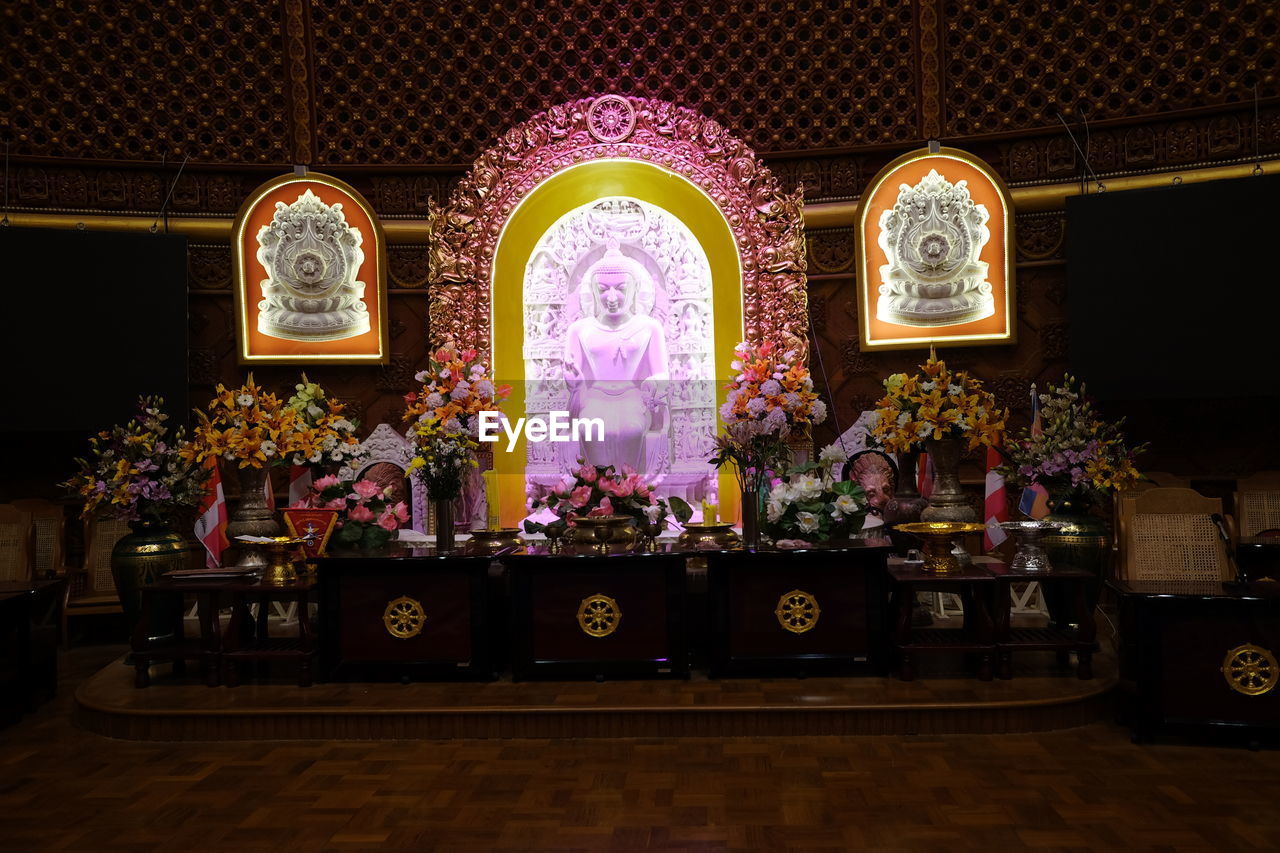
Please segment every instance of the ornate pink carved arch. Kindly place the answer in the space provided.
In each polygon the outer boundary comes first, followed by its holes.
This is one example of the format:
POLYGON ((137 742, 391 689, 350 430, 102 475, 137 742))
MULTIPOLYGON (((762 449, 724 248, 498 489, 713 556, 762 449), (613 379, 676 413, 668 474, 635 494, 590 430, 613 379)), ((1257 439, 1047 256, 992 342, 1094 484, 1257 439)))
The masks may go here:
POLYGON ((680 174, 702 189, 722 212, 733 233, 741 259, 744 327, 748 341, 776 340, 807 354, 807 305, 801 187, 788 194, 750 148, 716 122, 689 109, 653 99, 606 95, 557 105, 510 129, 494 147, 485 152, 455 189, 444 208, 432 207, 429 299, 430 335, 434 345, 451 340, 477 349, 491 359, 490 286, 493 259, 503 227, 521 200, 544 180, 571 166, 597 159, 632 159, 650 162, 680 174))

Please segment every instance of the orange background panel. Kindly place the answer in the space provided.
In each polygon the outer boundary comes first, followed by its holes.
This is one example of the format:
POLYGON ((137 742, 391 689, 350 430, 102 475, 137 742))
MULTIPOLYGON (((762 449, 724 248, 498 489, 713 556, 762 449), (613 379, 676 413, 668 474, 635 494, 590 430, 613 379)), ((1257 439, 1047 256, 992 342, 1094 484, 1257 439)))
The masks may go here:
POLYGON ((887 175, 863 202, 868 205, 863 221, 862 244, 864 248, 863 269, 860 277, 869 345, 903 338, 919 338, 938 341, 974 335, 1003 335, 1009 333, 1006 263, 1008 247, 1008 212, 1000 190, 991 179, 973 164, 944 154, 938 154, 904 163, 887 175), (988 264, 987 281, 991 283, 996 312, 988 318, 961 324, 924 327, 892 323, 876 318, 882 280, 879 267, 888 263, 888 258, 878 242, 880 217, 896 203, 901 184, 914 186, 932 170, 936 170, 950 182, 966 181, 970 195, 976 203, 984 205, 989 215, 986 225, 992 235, 978 256, 988 264))
POLYGON ((245 329, 249 357, 328 356, 360 356, 377 357, 380 353, 381 305, 378 239, 374 224, 356 199, 340 189, 323 183, 302 179, 275 188, 264 195, 250 212, 243 234, 245 329), (308 188, 327 205, 341 203, 346 222, 360 231, 364 260, 355 279, 365 283, 364 302, 369 311, 370 330, 363 334, 339 340, 316 342, 292 341, 269 336, 258 331, 258 305, 262 298, 261 282, 269 277, 257 257, 259 231, 273 220, 277 201, 292 205, 308 188))

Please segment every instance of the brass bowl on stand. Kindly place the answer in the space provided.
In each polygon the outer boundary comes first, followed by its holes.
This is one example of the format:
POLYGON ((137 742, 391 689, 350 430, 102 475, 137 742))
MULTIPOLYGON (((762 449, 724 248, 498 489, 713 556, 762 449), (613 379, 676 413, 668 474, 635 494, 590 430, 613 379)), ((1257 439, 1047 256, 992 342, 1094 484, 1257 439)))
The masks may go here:
POLYGON ((262 581, 266 584, 279 585, 291 583, 301 579, 295 568, 295 563, 305 562, 305 554, 300 547, 311 542, 312 538, 275 536, 272 541, 264 544, 268 552, 268 564, 263 571, 262 581))
POLYGON ((959 562, 952 552, 952 541, 956 536, 984 531, 985 526, 979 523, 959 522, 916 522, 896 525, 896 530, 918 537, 923 542, 924 559, 922 567, 924 571, 939 574, 948 574, 958 572, 960 568, 959 562))
POLYGON ((681 549, 696 550, 722 550, 734 548, 742 542, 730 522, 712 523, 689 523, 683 524, 684 528, 677 540, 677 544, 681 549))
POLYGON ((569 530, 569 538, 572 543, 580 548, 590 548, 601 554, 628 551, 636 544, 637 534, 634 517, 622 515, 610 516, 581 516, 574 518, 574 527, 569 530))
POLYGON ((524 543, 520 537, 520 532, 518 528, 480 528, 470 530, 470 539, 465 550, 470 554, 483 555, 493 555, 506 550, 522 547, 524 543))

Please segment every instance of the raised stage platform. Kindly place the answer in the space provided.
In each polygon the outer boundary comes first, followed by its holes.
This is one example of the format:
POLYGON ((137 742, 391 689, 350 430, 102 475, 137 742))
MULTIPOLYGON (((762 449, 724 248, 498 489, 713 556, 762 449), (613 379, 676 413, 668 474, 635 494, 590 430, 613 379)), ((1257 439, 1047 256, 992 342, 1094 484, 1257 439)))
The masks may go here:
POLYGON ((135 690, 132 669, 118 660, 81 684, 76 693, 76 719, 81 727, 109 737, 161 741, 206 740, 489 738, 570 738, 920 734, 1041 731, 1073 727, 1113 717, 1110 693, 1117 683, 1115 659, 1106 649, 1094 658, 1095 678, 1081 681, 1070 668, 1058 667, 1053 653, 1028 653, 1018 657, 1012 680, 983 682, 954 673, 922 671, 912 683, 884 677, 758 678, 709 679, 698 671, 688 680, 585 682, 542 682, 323 684, 301 689, 283 672, 280 682, 208 689, 197 672, 180 679, 157 671, 155 687, 135 690))

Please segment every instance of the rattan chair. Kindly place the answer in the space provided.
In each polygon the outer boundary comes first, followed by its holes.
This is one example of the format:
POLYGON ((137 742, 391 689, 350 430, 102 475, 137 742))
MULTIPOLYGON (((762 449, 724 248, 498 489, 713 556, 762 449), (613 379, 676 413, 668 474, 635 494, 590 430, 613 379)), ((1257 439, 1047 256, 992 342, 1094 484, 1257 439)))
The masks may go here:
POLYGON ((30 517, 31 570, 33 578, 47 578, 67 573, 64 552, 66 528, 65 514, 62 507, 50 501, 42 499, 14 500, 12 506, 30 517))
POLYGON ((1118 567, 1119 578, 1131 582, 1158 582, 1191 587, 1212 586, 1235 577, 1226 545, 1213 516, 1221 516, 1221 499, 1203 496, 1189 488, 1156 488, 1126 494, 1117 501, 1117 539, 1121 545, 1118 567))
POLYGON ((26 583, 32 579, 31 539, 31 519, 30 514, 11 504, 0 504, 0 583, 26 583))
POLYGON ((1240 539, 1244 541, 1260 535, 1267 531, 1280 530, 1280 472, 1264 472, 1239 481, 1235 495, 1235 503, 1240 539))
POLYGON ((127 523, 116 519, 101 518, 90 520, 86 526, 84 568, 71 573, 70 591, 63 618, 63 638, 69 638, 65 623, 72 617, 118 613, 122 612, 111 570, 111 553, 116 543, 130 532, 127 523))

